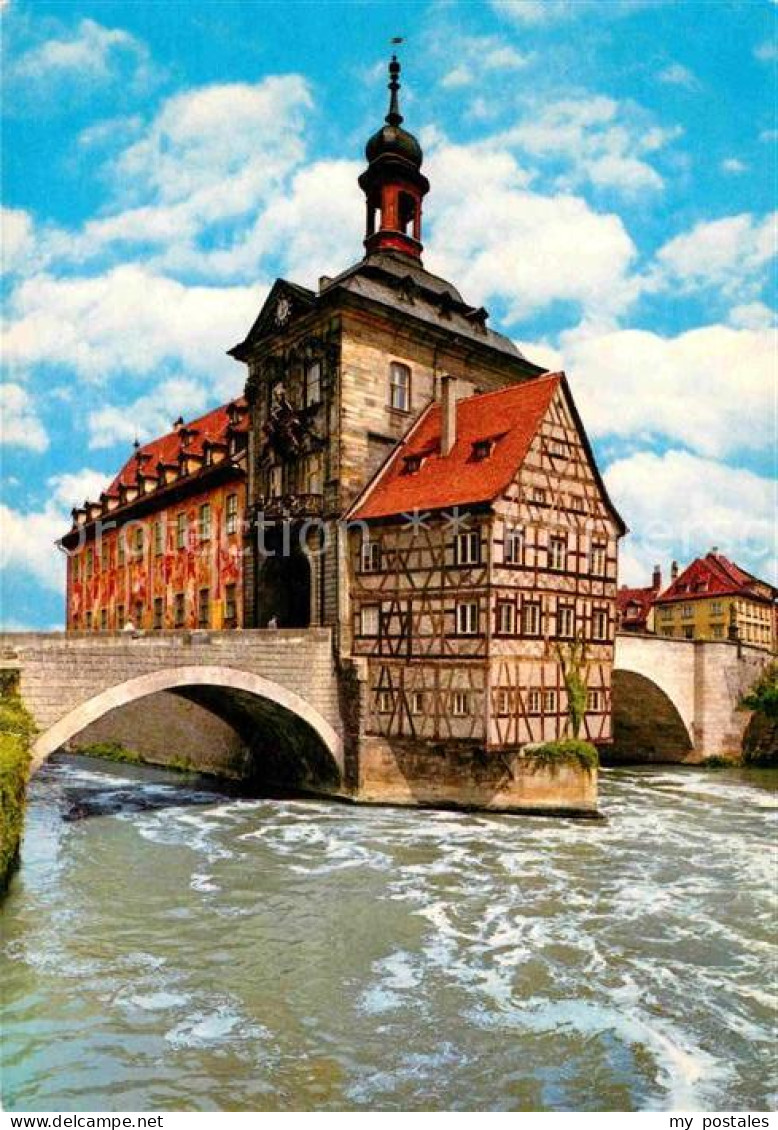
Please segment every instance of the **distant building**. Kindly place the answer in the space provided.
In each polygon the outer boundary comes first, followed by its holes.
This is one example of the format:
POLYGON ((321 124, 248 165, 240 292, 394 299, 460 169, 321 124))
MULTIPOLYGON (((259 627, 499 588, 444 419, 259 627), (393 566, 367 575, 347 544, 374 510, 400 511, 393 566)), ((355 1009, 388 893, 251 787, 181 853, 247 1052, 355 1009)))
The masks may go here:
POLYGON ((735 639, 774 652, 776 648, 776 609, 778 590, 768 583, 760 580, 730 561, 714 548, 710 553, 693 561, 684 571, 674 577, 670 586, 655 599, 655 626, 657 634, 690 639, 722 640, 735 639))
POLYGON ((653 633, 655 629, 655 621, 654 606, 661 589, 661 568, 655 565, 651 587, 636 587, 620 586, 616 594, 617 616, 617 627, 619 631, 647 633, 653 633))
POLYGON ((213 628, 240 627, 243 619, 242 561, 244 515, 246 507, 246 452, 248 417, 246 402, 239 399, 187 424, 180 419, 170 433, 138 448, 98 500, 73 509, 73 527, 60 543, 67 552, 67 628, 72 631, 139 629, 213 628))

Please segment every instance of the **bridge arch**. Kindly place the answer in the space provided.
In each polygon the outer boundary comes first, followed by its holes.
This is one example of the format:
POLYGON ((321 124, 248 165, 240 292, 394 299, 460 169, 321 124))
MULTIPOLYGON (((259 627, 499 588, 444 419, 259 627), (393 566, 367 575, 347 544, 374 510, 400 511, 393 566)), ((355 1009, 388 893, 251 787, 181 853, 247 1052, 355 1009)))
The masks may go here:
POLYGON ((694 758, 694 740, 693 719, 686 720, 682 713, 684 705, 673 692, 672 684, 652 670, 650 675, 623 667, 615 667, 612 676, 613 742, 611 747, 603 752, 607 758, 620 761, 678 762, 694 758))
POLYGON ((160 692, 172 692, 199 703, 233 723, 248 736, 255 724, 259 737, 263 727, 293 735, 299 745, 314 749, 332 784, 342 779, 344 767, 343 746, 340 736, 320 712, 298 694, 261 675, 228 666, 212 665, 192 665, 159 669, 125 680, 82 701, 38 736, 32 750, 32 772, 36 771, 50 755, 107 713, 160 692))

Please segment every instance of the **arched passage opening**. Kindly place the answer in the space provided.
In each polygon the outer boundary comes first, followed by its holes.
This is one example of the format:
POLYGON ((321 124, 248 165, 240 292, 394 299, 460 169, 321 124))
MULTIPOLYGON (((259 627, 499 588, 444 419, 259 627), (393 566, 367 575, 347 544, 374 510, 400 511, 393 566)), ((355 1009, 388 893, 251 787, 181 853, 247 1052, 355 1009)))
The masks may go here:
POLYGON ((310 557, 300 543, 299 533, 295 526, 285 545, 283 531, 271 527, 266 534, 266 555, 260 562, 257 579, 257 606, 259 627, 266 627, 271 624, 279 628, 305 628, 311 625, 312 595, 312 577, 310 557))
POLYGON ((691 760, 694 752, 690 734, 676 706, 665 692, 651 679, 632 671, 616 669, 613 673, 613 743, 601 750, 605 762, 631 763, 650 762, 675 762, 691 760))
POLYGON ((131 679, 84 701, 39 736, 33 748, 33 772, 54 752, 73 740, 92 725, 114 713, 158 703, 173 695, 211 713, 234 731, 245 750, 245 777, 258 788, 278 788, 322 792, 337 792, 342 779, 343 755, 339 734, 319 712, 297 694, 261 676, 227 667, 197 666, 156 671, 131 679))

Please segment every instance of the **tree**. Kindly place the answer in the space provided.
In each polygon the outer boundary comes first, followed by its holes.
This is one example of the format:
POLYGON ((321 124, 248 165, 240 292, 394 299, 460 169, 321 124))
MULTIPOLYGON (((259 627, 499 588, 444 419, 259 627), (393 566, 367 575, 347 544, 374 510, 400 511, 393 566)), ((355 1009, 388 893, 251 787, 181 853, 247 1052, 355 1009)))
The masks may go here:
POLYGON ((587 705, 588 675, 587 648, 583 637, 579 634, 574 641, 567 645, 557 644, 556 649, 567 694, 568 710, 568 726, 574 738, 578 738, 583 724, 587 705))
POLYGON ((739 703, 740 708, 753 711, 762 715, 771 720, 778 721, 778 661, 772 661, 762 672, 748 692, 741 696, 739 703))

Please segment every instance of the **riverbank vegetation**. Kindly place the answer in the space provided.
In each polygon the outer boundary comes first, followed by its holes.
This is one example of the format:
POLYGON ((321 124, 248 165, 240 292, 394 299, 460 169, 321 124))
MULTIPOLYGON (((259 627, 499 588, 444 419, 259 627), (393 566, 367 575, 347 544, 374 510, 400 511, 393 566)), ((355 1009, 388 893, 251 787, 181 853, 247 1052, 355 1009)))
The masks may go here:
POLYGON ((567 739, 525 747, 524 752, 525 756, 539 764, 543 764, 550 767, 559 766, 567 764, 577 766, 592 772, 598 768, 599 760, 597 750, 591 743, 578 739, 567 739))
POLYGON ((773 661, 764 670, 748 692, 740 698, 740 709, 753 711, 753 717, 744 737, 743 756, 743 763, 760 766, 778 766, 778 662, 773 661))
POLYGON ((76 744, 70 746, 68 750, 70 754, 100 759, 118 763, 136 764, 188 773, 203 773, 190 760, 184 757, 179 757, 164 761, 149 759, 142 754, 126 747, 118 741, 104 741, 80 745, 76 744))
POLYGON ((23 827, 27 784, 29 772, 31 742, 34 731, 32 719, 22 704, 18 691, 18 683, 15 673, 0 673, 0 896, 4 893, 18 861, 23 827))

